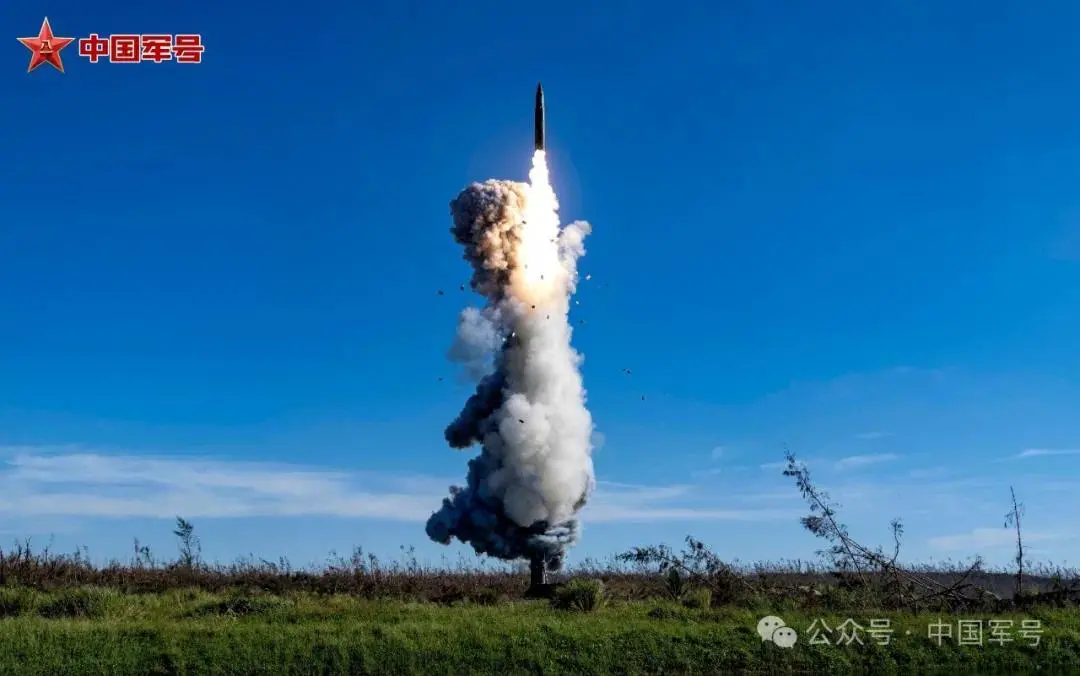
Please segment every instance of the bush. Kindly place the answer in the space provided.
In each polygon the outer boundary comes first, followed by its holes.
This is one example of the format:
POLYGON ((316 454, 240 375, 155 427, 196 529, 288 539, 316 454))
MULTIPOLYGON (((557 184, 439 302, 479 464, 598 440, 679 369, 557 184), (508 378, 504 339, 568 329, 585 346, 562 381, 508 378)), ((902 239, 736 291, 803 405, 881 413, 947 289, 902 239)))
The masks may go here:
POLYGON ((498 603, 500 599, 498 594, 495 590, 483 588, 476 591, 469 599, 474 603, 480 605, 494 605, 498 603))
POLYGON ((680 619, 685 619, 685 611, 677 608, 672 608, 665 606, 657 606, 650 610, 647 614, 649 618, 666 621, 680 619))
POLYGON ((679 572, 675 567, 671 567, 665 576, 665 583, 668 593, 676 600, 680 600, 686 592, 685 582, 679 572))
POLYGON ((567 610, 577 610, 585 612, 590 612, 595 610, 603 604, 603 583, 599 580, 573 579, 564 586, 557 590, 553 599, 553 606, 558 609, 567 610))
POLYGON ((0 587, 0 618, 18 616, 33 610, 35 603, 35 594, 33 590, 23 587, 0 587))
POLYGON ((87 587, 59 590, 53 596, 44 601, 38 608, 38 613, 44 618, 99 618, 105 615, 108 601, 115 593, 110 590, 98 588, 87 587))
POLYGON ((712 601, 712 591, 706 588, 696 588, 685 594, 682 600, 684 606, 693 609, 701 609, 711 607, 712 601))
POLYGON ((209 602, 198 607, 192 614, 197 615, 209 615, 240 616, 261 615, 280 611, 292 605, 287 599, 264 595, 232 594, 226 599, 209 602))

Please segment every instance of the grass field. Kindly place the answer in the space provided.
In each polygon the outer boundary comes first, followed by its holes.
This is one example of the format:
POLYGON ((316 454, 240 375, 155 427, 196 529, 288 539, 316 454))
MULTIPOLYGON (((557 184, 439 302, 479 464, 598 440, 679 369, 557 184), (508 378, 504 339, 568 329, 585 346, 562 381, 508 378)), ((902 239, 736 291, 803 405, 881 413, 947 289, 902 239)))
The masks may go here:
POLYGON ((8 587, 0 598, 0 674, 360 674, 573 673, 577 674, 787 672, 831 673, 872 670, 878 673, 937 670, 986 673, 1075 670, 1080 663, 1080 613, 1073 609, 1037 609, 1027 613, 948 615, 878 612, 850 617, 864 629, 850 645, 809 645, 811 622, 823 619, 832 632, 819 634, 837 644, 837 628, 849 615, 736 607, 689 608, 671 601, 611 602, 590 612, 556 609, 544 601, 504 601, 486 605, 468 602, 446 605, 389 600, 368 600, 346 595, 209 593, 189 588, 153 594, 127 594, 95 587, 44 592, 8 587), (756 622, 765 614, 777 614, 800 633, 799 643, 787 650, 759 639, 756 622), (958 646, 960 618, 984 621, 981 645, 958 646), (1014 621, 1003 646, 990 640, 989 619, 1014 621), (870 634, 871 621, 890 620, 887 646, 870 634), (930 626, 952 621, 952 639, 930 640, 930 626), (1024 638, 1023 622, 1039 621, 1039 633, 1024 638))

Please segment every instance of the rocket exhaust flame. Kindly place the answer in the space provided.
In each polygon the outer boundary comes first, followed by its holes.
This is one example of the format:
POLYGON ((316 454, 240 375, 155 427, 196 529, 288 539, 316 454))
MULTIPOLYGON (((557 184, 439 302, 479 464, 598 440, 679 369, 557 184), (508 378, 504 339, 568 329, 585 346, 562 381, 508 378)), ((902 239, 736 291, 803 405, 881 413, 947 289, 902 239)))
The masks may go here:
MULTIPOLYGON (((509 560, 523 558, 532 560, 534 578, 546 569, 559 570, 566 552, 581 536, 577 515, 595 488, 591 441, 593 426, 579 369, 582 357, 571 347, 570 298, 577 285, 577 261, 584 252, 584 238, 590 231, 589 223, 578 221, 560 229, 557 198, 550 184, 545 151, 535 150, 528 184, 495 180, 472 184, 451 201, 452 233, 473 268, 471 288, 486 298, 485 308, 463 310, 451 355, 474 369, 484 356, 490 356, 494 367, 483 377, 457 417, 445 430, 446 441, 455 449, 481 443, 481 454, 469 461, 466 487, 454 486, 425 526, 429 538, 447 545, 455 538, 471 545, 478 553, 509 560)), ((538 91, 538 109, 542 111, 542 92, 538 91)))

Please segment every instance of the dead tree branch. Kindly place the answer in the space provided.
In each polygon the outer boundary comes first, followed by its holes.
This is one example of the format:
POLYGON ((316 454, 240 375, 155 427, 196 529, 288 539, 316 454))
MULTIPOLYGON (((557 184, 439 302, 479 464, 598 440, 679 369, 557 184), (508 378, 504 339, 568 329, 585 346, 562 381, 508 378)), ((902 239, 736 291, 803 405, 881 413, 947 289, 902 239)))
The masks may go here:
POLYGON ((783 474, 794 479, 801 494, 808 504, 811 513, 800 520, 803 526, 814 535, 831 543, 830 549, 818 553, 829 557, 842 581, 853 569, 858 586, 866 588, 875 587, 884 599, 888 599, 898 607, 913 606, 918 607, 932 601, 944 603, 954 607, 966 606, 977 600, 966 593, 974 587, 967 581, 973 573, 981 570, 982 562, 978 557, 958 579, 947 585, 927 576, 906 569, 898 563, 904 526, 898 518, 890 523, 894 544, 893 554, 887 556, 881 548, 871 549, 855 541, 837 515, 839 505, 833 503, 827 493, 817 487, 812 481, 807 467, 797 459, 789 449, 785 449, 786 467, 783 474))

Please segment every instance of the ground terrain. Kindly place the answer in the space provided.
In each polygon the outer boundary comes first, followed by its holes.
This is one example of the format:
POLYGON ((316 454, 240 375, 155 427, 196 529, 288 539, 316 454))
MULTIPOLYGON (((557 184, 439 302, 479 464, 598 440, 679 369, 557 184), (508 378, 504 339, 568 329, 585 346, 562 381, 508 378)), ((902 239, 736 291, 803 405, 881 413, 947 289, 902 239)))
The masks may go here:
MULTIPOLYGON (((317 570, 294 571, 285 563, 241 562, 231 566, 204 566, 190 550, 178 562, 159 563, 143 550, 132 562, 93 566, 82 556, 57 556, 20 547, 0 557, 0 674, 485 674, 836 673, 872 670, 876 673, 1028 673, 1034 670, 1073 671, 1080 667, 1080 609, 1068 588, 1073 571, 1035 571, 1023 580, 1025 592, 1014 600, 1015 575, 1004 571, 968 574, 965 595, 917 600, 880 591, 884 588, 798 562, 739 568, 697 568, 680 558, 663 572, 639 561, 593 564, 555 576, 554 598, 528 600, 526 573, 491 569, 426 570, 412 560, 386 566, 359 552, 317 570), (789 650, 761 640, 755 626, 766 615, 780 616, 800 637, 789 650), (982 636, 961 646, 959 621, 981 620, 982 636), (838 626, 849 620, 862 627, 846 634, 851 643, 842 646, 838 626), (938 642, 929 636, 946 624, 952 635, 938 642), (816 634, 810 630, 816 619, 832 630, 816 634), (997 621, 998 635, 992 637, 989 620, 997 621)), ((919 572, 950 585, 966 572, 956 567, 919 572)))

